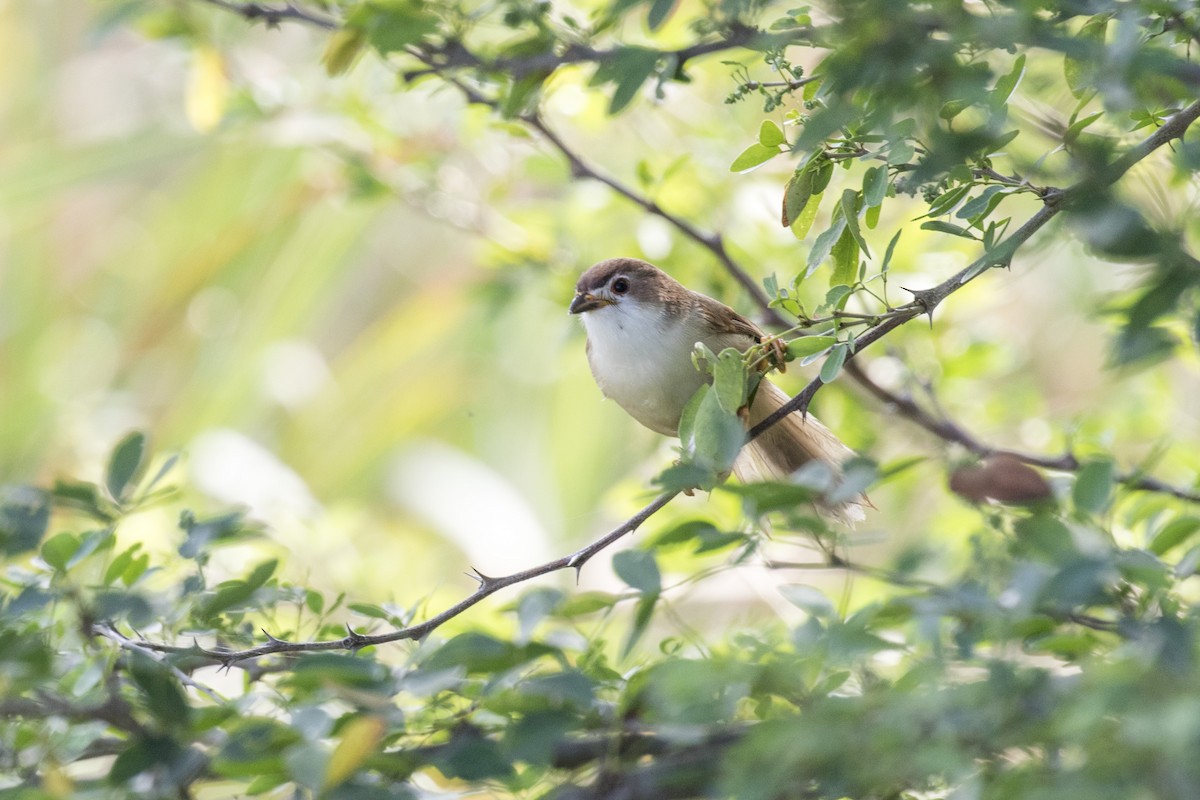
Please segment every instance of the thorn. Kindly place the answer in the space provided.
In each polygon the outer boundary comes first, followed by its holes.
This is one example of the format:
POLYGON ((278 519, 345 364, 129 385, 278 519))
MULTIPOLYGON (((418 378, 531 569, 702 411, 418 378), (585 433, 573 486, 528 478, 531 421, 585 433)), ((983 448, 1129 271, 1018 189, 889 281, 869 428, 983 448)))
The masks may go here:
POLYGON ((264 628, 260 628, 261 632, 266 636, 270 644, 286 644, 283 640, 279 639, 271 634, 264 628))

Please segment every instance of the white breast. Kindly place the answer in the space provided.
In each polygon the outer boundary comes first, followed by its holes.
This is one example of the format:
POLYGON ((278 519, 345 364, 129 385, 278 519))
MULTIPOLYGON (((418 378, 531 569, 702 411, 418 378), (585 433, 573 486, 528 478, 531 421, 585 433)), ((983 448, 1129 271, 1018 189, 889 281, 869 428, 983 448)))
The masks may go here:
POLYGON ((589 362, 596 381, 604 395, 612 399, 643 425, 665 435, 676 435, 680 415, 687 402, 704 381, 706 376, 694 367, 691 357, 694 344, 702 338, 702 333, 686 322, 673 322, 656 308, 627 299, 622 302, 585 313, 582 318, 589 340, 589 362))

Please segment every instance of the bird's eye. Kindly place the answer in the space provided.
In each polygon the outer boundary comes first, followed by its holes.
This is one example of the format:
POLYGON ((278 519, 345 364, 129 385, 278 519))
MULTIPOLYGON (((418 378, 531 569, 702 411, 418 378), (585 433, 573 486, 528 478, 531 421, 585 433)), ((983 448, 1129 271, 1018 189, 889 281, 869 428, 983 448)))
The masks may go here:
POLYGON ((622 295, 626 293, 630 288, 628 280, 622 276, 613 281, 611 288, 614 293, 622 295))

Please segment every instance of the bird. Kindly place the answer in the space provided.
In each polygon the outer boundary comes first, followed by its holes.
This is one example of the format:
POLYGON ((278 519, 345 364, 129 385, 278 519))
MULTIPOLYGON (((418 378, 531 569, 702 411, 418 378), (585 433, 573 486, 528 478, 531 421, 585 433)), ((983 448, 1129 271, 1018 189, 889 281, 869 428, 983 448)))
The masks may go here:
MULTIPOLYGON (((692 356, 696 343, 702 343, 716 354, 729 347, 743 352, 768 338, 758 326, 718 300, 688 289, 656 266, 636 258, 620 257, 604 260, 587 269, 579 278, 568 311, 581 319, 587 335, 586 351, 591 372, 602 394, 612 400, 643 426, 666 436, 678 436, 680 418, 686 404, 709 377, 695 366, 692 356)), ((743 446, 732 468, 740 480, 785 480, 810 461, 819 461, 835 472, 855 454, 811 414, 791 413, 743 446)), ((787 393, 763 377, 742 417, 750 429, 789 401, 787 393)), ((864 519, 863 505, 870 501, 861 498, 820 510, 844 522, 852 523, 864 519)))

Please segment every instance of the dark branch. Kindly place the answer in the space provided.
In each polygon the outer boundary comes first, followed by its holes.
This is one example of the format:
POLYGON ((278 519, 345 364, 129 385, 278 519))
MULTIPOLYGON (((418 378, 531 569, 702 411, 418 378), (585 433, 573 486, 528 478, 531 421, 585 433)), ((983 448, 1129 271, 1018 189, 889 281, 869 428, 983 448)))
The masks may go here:
POLYGON ((421 639, 440 626, 501 589, 563 569, 574 569, 578 572, 592 557, 636 529, 675 497, 679 492, 666 492, 608 534, 572 554, 523 571, 500 577, 489 577, 476 572, 479 587, 467 598, 424 622, 383 634, 367 635, 350 632, 346 637, 335 640, 304 642, 287 642, 268 635, 268 643, 243 650, 209 649, 195 645, 191 647, 174 646, 142 640, 126 640, 130 644, 143 649, 207 659, 227 666, 239 661, 275 654, 335 650, 357 650, 364 647, 411 639, 421 639))
MULTIPOLYGON (((1087 179, 1064 190, 1048 190, 1043 198, 1045 204, 1016 231, 974 262, 938 285, 928 289, 908 291, 915 297, 913 302, 896 310, 897 314, 867 331, 856 340, 855 349, 847 355, 847 362, 863 349, 915 317, 931 314, 941 302, 992 267, 1009 265, 1015 252, 1037 232, 1066 207, 1074 197, 1114 183, 1136 164, 1167 143, 1179 138, 1200 115, 1200 101, 1196 101, 1170 118, 1155 133, 1113 162, 1100 175, 1087 179)), ((796 412, 806 413, 812 398, 824 383, 818 376, 788 402, 749 431, 749 439, 754 438, 790 414, 796 412)))
POLYGON ((210 4, 235 13, 251 21, 262 21, 269 27, 276 27, 281 23, 287 21, 299 22, 327 30, 335 30, 341 27, 339 22, 308 10, 289 2, 277 6, 256 2, 234 2, 230 0, 202 0, 210 4))
MULTIPOLYGON (((994 447, 983 442, 944 414, 937 415, 927 410, 908 394, 897 394, 876 383, 857 362, 847 363, 845 369, 867 391, 895 412, 945 441, 957 444, 973 454, 982 458, 999 454, 1011 456, 1024 463, 1048 469, 1067 472, 1076 471, 1083 465, 1073 453, 1068 452, 1058 456, 1047 456, 994 447)), ((1152 477, 1142 475, 1136 471, 1119 474, 1115 480, 1134 490, 1168 494, 1182 500, 1200 503, 1200 492, 1171 485, 1152 477)))

